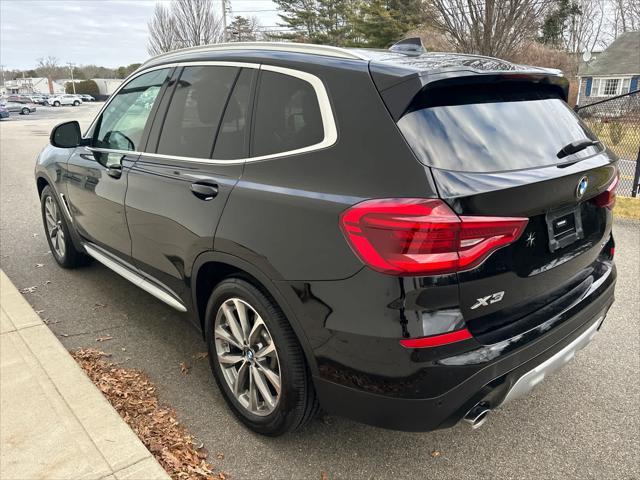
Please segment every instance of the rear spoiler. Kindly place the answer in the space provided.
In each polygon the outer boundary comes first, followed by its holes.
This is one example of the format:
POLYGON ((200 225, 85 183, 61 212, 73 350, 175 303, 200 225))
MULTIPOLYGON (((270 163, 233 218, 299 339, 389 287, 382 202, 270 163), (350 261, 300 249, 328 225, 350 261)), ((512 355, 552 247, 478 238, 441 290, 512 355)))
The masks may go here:
POLYGON ((569 82, 559 70, 533 68, 520 70, 502 71, 482 71, 456 68, 430 72, 408 71, 407 69, 371 62, 369 67, 372 78, 384 102, 395 121, 399 120, 406 112, 415 96, 419 93, 427 90, 444 87, 467 85, 471 87, 474 85, 512 82, 527 83, 556 88, 560 97, 566 102, 568 98, 569 82))

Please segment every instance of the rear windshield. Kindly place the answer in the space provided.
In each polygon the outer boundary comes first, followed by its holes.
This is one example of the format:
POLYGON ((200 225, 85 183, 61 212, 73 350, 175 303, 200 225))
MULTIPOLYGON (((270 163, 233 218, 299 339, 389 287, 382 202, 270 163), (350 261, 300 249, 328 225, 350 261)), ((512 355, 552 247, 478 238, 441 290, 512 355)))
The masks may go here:
POLYGON ((559 96, 555 90, 540 88, 535 89, 504 85, 476 86, 436 89, 420 93, 413 102, 410 111, 399 120, 398 126, 419 159, 422 163, 441 169, 470 172, 498 172, 540 167, 573 161, 590 156, 599 151, 599 147, 590 147, 560 160, 557 155, 562 148, 571 142, 587 139, 596 140, 595 136, 559 96))

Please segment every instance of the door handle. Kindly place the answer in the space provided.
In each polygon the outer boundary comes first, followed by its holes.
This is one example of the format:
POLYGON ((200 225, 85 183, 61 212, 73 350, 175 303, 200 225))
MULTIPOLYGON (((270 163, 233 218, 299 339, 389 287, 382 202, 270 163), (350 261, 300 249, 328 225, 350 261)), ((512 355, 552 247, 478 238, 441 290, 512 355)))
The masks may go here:
POLYGON ((218 186, 214 185, 199 183, 193 183, 190 187, 191 191, 196 197, 206 201, 212 200, 218 193, 218 186))
POLYGON ((107 174, 112 177, 118 179, 121 177, 122 173, 122 165, 118 164, 114 164, 107 167, 107 174))

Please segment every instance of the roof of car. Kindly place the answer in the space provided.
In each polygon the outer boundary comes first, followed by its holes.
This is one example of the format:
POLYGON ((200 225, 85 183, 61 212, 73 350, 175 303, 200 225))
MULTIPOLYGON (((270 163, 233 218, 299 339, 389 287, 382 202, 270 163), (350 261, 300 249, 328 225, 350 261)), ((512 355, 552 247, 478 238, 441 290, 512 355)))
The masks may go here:
POLYGON ((468 70, 487 71, 540 71, 560 73, 553 70, 515 64, 501 59, 477 55, 435 52, 426 52, 419 55, 410 55, 386 50, 359 48, 345 48, 332 46, 289 42, 237 42, 215 44, 181 49, 155 56, 143 64, 139 69, 143 69, 152 64, 158 65, 180 60, 184 56, 209 56, 216 53, 235 53, 240 54, 259 51, 264 58, 281 58, 280 54, 284 52, 332 57, 337 59, 370 62, 391 67, 413 73, 454 68, 463 68, 468 70))

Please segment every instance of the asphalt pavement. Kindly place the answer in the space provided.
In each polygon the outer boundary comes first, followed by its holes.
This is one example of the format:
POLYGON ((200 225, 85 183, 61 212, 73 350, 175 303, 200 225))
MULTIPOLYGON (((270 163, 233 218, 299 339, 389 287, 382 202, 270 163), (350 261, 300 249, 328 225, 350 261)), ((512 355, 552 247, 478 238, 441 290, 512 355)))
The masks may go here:
POLYGON ((210 374, 207 360, 195 358, 206 349, 201 337, 184 317, 96 262, 74 272, 58 268, 45 241, 33 173, 34 159, 47 140, 52 125, 75 118, 85 128, 100 105, 86 104, 76 108, 69 107, 39 116, 39 111, 29 117, 0 122, 0 264, 19 289, 36 287, 24 296, 68 349, 92 346, 113 354, 113 360, 146 371, 157 385, 160 398, 175 407, 181 420, 208 450, 214 463, 234 479, 319 479, 324 471, 329 478, 548 479, 586 478, 601 479, 640 479, 640 223, 617 220, 614 228, 618 269, 617 300, 595 340, 559 373, 540 384, 529 397, 514 402, 493 413, 483 428, 472 430, 461 424, 452 429, 428 433, 408 433, 383 430, 332 417, 318 418, 302 431, 276 439, 261 437, 244 429, 228 410, 210 374), (181 373, 181 361, 191 366, 188 374, 181 373), (110 341, 96 343, 97 337, 112 336, 110 341), (216 459, 216 453, 224 453, 224 459, 216 459))

